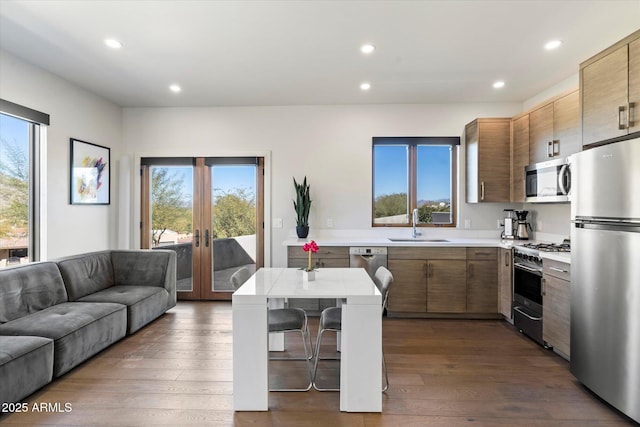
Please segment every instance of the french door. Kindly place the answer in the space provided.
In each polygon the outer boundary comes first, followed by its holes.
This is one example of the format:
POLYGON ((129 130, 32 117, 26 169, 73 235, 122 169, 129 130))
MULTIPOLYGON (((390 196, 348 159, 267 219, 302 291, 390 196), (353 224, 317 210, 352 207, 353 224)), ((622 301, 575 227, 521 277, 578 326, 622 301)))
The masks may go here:
POLYGON ((202 157, 198 158, 141 158, 141 248, 174 250, 177 254, 177 287, 179 299, 201 300, 230 299, 233 289, 230 278, 233 273, 244 266, 252 272, 264 265, 263 221, 264 215, 263 183, 264 159, 256 157, 202 157))

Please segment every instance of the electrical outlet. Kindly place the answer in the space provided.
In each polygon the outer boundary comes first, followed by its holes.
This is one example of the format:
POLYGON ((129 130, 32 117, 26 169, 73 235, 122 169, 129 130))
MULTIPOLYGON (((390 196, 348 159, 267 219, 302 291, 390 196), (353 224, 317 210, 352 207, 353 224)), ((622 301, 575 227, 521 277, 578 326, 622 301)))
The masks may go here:
POLYGON ((330 218, 326 220, 326 224, 327 228, 333 228, 333 219, 330 218))
POLYGON ((464 228, 466 229, 470 229, 471 227, 471 219, 465 219, 464 222, 464 228))
POLYGON ((272 221, 272 227, 275 228, 283 228, 283 220, 280 218, 273 218, 272 221))

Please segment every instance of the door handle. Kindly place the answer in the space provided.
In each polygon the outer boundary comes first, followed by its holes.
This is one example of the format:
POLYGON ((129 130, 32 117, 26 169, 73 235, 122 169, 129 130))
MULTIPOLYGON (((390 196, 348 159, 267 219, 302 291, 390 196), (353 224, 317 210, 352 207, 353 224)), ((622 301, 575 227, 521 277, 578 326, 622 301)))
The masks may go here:
POLYGON ((618 109, 618 128, 619 130, 623 130, 627 128, 628 126, 624 123, 623 119, 626 108, 625 106, 619 106, 618 109))
POLYGON ((204 235, 205 247, 209 247, 209 239, 210 241, 209 231, 210 230, 206 229, 204 235))
POLYGON ((196 229, 195 232, 195 236, 194 234, 195 240, 195 247, 199 247, 200 245, 200 234, 199 229, 196 229))

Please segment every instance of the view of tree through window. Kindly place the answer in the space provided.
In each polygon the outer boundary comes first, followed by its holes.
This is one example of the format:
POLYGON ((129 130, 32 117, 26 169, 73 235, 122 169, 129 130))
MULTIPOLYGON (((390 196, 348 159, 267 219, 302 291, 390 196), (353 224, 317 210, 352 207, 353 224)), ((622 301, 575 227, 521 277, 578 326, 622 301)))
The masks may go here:
MULTIPOLYGON (((163 236, 169 231, 177 234, 176 238, 190 240, 193 219, 192 210, 192 171, 190 167, 153 167, 151 188, 152 198, 151 210, 152 214, 152 241, 154 246, 159 246, 163 241, 163 236)), ((178 243, 172 240, 168 243, 178 243)))
MULTIPOLYGON (((151 170, 151 196, 152 242, 154 247, 166 244, 183 243, 192 241, 193 219, 193 169, 189 166, 153 166, 151 170)), ((213 238, 223 238, 252 235, 256 232, 255 166, 215 166, 213 170, 212 179, 214 186, 212 193, 213 238)))
POLYGON ((6 115, 0 113, 0 267, 23 262, 28 259, 29 233, 29 129, 30 124, 26 121, 6 115))
POLYGON ((374 138, 373 153, 373 225, 409 225, 411 221, 411 213, 414 208, 418 209, 419 224, 453 224, 453 159, 455 140, 450 138, 386 138, 374 138))

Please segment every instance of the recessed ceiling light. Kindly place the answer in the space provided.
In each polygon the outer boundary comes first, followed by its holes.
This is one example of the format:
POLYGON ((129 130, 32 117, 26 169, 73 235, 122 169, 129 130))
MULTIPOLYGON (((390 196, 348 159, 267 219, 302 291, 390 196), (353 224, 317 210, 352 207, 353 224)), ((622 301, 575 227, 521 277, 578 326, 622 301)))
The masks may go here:
POLYGON ((105 39, 104 42, 107 46, 113 49, 119 49, 123 47, 122 43, 115 39, 105 39))
POLYGON ((497 81, 493 83, 493 87, 497 89, 499 88, 503 88, 505 86, 505 82, 503 81, 497 81))
POLYGON ((371 84, 367 82, 364 82, 360 84, 360 89, 364 91, 368 91, 371 87, 371 84))
POLYGON ((360 49, 363 54, 370 54, 374 52, 375 50, 375 46, 371 44, 363 44, 360 49))
POLYGON ((176 84, 173 84, 169 86, 169 88, 172 92, 177 93, 181 92, 181 88, 180 86, 176 84))
POLYGON ((551 40, 544 45, 544 48, 547 50, 553 50, 561 46, 563 42, 560 40, 551 40))

